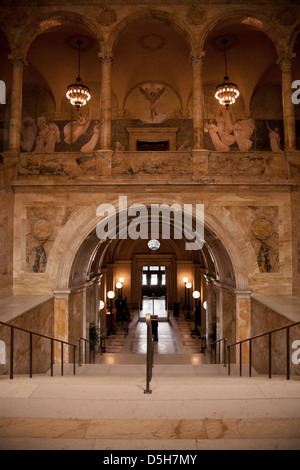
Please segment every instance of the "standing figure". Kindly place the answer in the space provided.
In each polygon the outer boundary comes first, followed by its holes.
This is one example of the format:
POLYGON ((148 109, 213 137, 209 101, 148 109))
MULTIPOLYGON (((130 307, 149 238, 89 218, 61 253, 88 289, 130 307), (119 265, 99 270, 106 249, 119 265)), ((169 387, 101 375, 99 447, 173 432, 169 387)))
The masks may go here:
POLYGON ((45 144, 44 151, 50 153, 55 151, 55 145, 60 142, 60 132, 59 128, 54 122, 54 121, 49 119, 48 122, 48 133, 46 137, 45 138, 45 144))
POLYGON ((283 151, 280 147, 280 137, 279 128, 277 127, 273 130, 269 127, 268 123, 266 120, 266 125, 269 131, 270 145, 272 151, 275 152, 283 152, 283 151))

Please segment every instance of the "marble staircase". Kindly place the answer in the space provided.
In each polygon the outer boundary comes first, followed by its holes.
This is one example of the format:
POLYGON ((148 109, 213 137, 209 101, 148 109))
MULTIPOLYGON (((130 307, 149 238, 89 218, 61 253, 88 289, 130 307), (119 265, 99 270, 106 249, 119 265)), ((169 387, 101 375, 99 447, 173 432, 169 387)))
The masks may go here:
POLYGON ((35 376, 31 379, 27 376, 18 376, 13 380, 0 376, 0 450, 74 449, 79 450, 190 450, 194 451, 226 449, 270 449, 295 450, 300 448, 300 380, 288 381, 281 377, 268 378, 264 376, 250 377, 234 375, 229 377, 223 365, 156 364, 150 387, 152 394, 145 394, 145 364, 106 364, 88 364, 77 368, 75 377, 66 366, 64 378, 56 370, 53 378, 46 375, 35 376))

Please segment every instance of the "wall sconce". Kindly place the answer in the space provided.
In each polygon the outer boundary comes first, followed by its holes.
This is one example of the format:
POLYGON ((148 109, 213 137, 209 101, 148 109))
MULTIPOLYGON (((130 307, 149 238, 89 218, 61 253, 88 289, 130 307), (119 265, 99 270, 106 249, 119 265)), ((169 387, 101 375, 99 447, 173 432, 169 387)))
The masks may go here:
POLYGON ((193 285, 189 282, 186 283, 186 288, 188 291, 187 290, 188 304, 188 309, 187 313, 186 318, 190 319, 191 318, 190 311, 190 305, 189 294, 189 290, 192 286, 193 285))
POLYGON ((201 302, 197 301, 200 297, 200 292, 198 291, 194 291, 192 295, 195 300, 195 323, 194 330, 192 330, 191 335, 195 335, 200 336, 200 333, 198 329, 198 324, 201 325, 201 302))
POLYGON ((110 325, 107 333, 108 337, 110 335, 115 335, 116 333, 113 329, 113 313, 112 300, 115 296, 115 294, 113 291, 109 291, 107 294, 107 296, 110 301, 110 325))
POLYGON ((119 298, 121 297, 122 299, 122 283, 120 282, 118 282, 117 281, 116 286, 118 290, 118 296, 119 298))

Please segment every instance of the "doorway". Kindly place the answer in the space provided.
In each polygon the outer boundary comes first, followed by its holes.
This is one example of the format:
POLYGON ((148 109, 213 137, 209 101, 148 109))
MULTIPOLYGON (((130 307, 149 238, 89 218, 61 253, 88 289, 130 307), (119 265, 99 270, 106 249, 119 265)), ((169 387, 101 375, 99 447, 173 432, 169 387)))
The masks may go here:
POLYGON ((154 294, 154 297, 166 297, 166 266, 143 266, 142 271, 142 297, 152 297, 154 294))

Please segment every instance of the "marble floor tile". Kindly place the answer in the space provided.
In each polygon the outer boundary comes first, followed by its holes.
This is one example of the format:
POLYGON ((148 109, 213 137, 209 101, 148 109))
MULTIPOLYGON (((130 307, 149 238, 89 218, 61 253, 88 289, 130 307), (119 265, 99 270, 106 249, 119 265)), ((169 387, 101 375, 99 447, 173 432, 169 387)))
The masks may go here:
POLYGON ((141 420, 131 419, 98 420, 76 419, 14 418, 0 418, 0 438, 52 438, 75 439, 112 439, 117 440, 121 439, 156 440, 172 439, 176 440, 227 439, 300 439, 300 419, 295 418, 269 419, 186 419, 179 420, 173 419, 145 419, 141 420))

